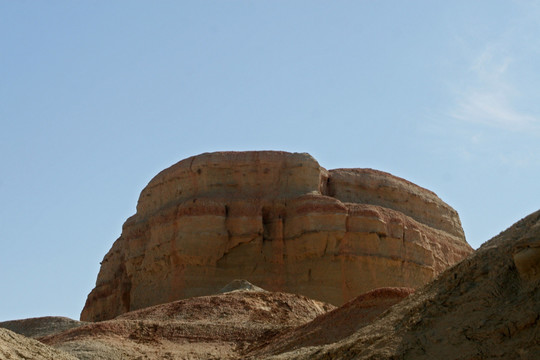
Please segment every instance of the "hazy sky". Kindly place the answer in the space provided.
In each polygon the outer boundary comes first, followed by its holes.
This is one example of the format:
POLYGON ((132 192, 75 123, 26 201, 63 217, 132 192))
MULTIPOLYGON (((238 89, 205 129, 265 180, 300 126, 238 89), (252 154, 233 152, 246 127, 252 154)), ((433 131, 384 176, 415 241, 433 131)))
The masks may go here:
POLYGON ((370 167, 390 172, 434 191, 459 212, 469 243, 475 248, 522 217, 540 208, 540 4, 535 1, 252 1, 21 1, 0 0, 0 320, 59 314, 77 319, 97 276, 100 262, 120 233, 123 222, 134 213, 139 193, 156 173, 182 159, 203 152, 223 150, 279 150, 309 152, 327 169, 342 167, 370 167))

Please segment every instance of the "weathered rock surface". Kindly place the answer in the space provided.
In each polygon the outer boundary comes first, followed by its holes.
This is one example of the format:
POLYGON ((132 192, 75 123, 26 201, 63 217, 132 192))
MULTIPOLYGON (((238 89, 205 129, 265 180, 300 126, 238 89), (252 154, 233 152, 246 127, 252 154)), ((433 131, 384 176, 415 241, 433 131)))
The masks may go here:
POLYGON ((188 359, 192 360, 227 359, 239 359, 249 345, 304 324, 334 308, 332 305, 313 300, 300 295, 238 289, 224 294, 192 298, 155 306, 124 314, 112 320, 93 323, 40 339, 42 342, 68 352, 82 360, 101 359, 113 360, 138 359, 188 359))
POLYGON ((53 348, 33 339, 22 336, 4 328, 0 328, 0 359, 11 360, 24 360, 28 359, 37 360, 77 360, 77 358, 60 350, 53 348))
POLYGON ((153 305, 190 297, 214 294, 232 279, 243 278, 268 290, 303 294, 308 297, 338 305, 374 288, 396 286, 417 288, 451 265, 468 255, 472 250, 465 240, 457 213, 432 192, 389 174, 369 169, 351 169, 325 170, 309 154, 265 151, 208 153, 183 160, 158 174, 141 193, 137 207, 137 213, 126 221, 120 237, 103 260, 95 288, 89 295, 81 316, 81 320, 94 321, 110 319, 120 314, 153 305))
POLYGON ((540 352, 540 279, 536 276, 540 261, 536 253, 540 245, 540 210, 520 221, 485 244, 471 256, 443 273, 431 283, 396 305, 381 317, 357 330, 354 334, 335 343, 321 346, 299 348, 277 354, 269 350, 266 354, 257 353, 256 359, 405 359, 446 359, 450 360, 473 359, 538 359, 540 352))

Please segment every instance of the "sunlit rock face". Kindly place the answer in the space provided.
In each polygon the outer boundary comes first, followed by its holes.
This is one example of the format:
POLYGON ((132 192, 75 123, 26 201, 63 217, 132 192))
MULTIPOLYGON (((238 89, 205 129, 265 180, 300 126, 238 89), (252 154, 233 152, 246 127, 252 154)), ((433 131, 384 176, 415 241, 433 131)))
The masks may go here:
POLYGON ((360 294, 378 287, 420 287, 444 269, 462 259, 472 251, 465 238, 457 212, 430 191, 387 173, 369 169, 340 169, 327 171, 309 154, 271 151, 206 153, 183 160, 155 176, 140 194, 136 214, 125 222, 122 233, 103 260, 95 287, 89 295, 81 316, 82 321, 96 321, 109 319, 125 312, 175 300, 215 293, 232 280, 242 278, 269 290, 303 294, 311 298, 339 305, 360 294))

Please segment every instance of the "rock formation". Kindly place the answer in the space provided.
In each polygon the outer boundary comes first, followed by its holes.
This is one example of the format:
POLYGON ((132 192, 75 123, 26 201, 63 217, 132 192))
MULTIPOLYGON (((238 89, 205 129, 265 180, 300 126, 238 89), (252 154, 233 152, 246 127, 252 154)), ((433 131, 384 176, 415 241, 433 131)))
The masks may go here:
POLYGON ((417 288, 451 265, 462 259, 473 250, 466 242, 457 213, 433 193, 402 179, 383 172, 367 169, 341 169, 326 171, 307 153, 263 152, 230 152, 208 153, 183 160, 158 174, 141 193, 135 214, 124 223, 121 236, 104 258, 95 287, 89 295, 80 320, 91 321, 107 320, 126 312, 176 300, 215 293, 233 279, 244 278, 268 290, 303 294, 315 299, 339 305, 362 293, 378 287, 400 286, 417 288))

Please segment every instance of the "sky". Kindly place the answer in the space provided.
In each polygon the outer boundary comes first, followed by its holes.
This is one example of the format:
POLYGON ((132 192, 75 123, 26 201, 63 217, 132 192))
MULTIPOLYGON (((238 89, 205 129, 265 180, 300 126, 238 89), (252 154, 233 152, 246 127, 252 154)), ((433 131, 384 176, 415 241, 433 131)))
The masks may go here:
POLYGON ((140 191, 161 170, 189 156, 220 150, 279 150, 311 153, 324 168, 374 168, 392 173, 431 190, 459 212, 468 242, 476 248, 540 206, 540 2, 491 0, 467 1, 278 1, 204 1, 0 1, 0 321, 41 316, 65 316, 78 319, 87 296, 95 284, 101 259, 120 235, 123 222, 134 213, 140 191))

